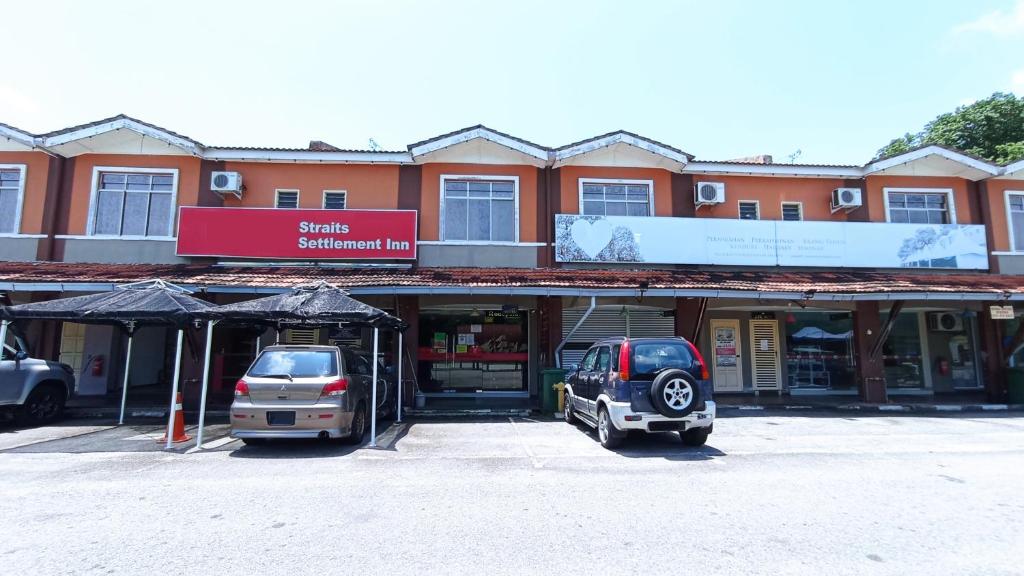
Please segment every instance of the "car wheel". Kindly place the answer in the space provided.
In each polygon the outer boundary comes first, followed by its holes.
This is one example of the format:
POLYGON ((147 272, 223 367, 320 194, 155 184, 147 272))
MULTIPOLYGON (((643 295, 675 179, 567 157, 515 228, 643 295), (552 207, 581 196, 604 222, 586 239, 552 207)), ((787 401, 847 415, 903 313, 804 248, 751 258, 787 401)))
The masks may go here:
POLYGON ((679 433, 683 444, 687 446, 696 447, 703 446, 706 442, 711 431, 705 427, 693 428, 679 433))
POLYGON ((266 444, 266 438, 243 438, 242 441, 244 445, 251 446, 257 446, 266 444))
POLYGON ((350 444, 358 444, 362 443, 366 430, 367 411, 365 407, 364 403, 360 402, 357 406, 353 416, 350 433, 347 439, 350 444))
POLYGON ((610 449, 616 448, 622 444, 625 434, 615 428, 614 424, 612 423, 607 408, 601 407, 598 414, 598 433, 599 439, 603 447, 610 449))
POLYGON ((32 425, 42 425, 58 419, 63 413, 66 397, 63 390, 54 385, 42 384, 31 391, 22 408, 22 417, 25 422, 32 425))
POLYGON ((657 411, 665 417, 674 418, 684 417, 694 411, 700 402, 698 386, 692 376, 682 370, 674 369, 664 371, 657 376, 652 383, 650 391, 651 402, 657 411))
POLYGON ((575 425, 578 421, 578 419, 574 412, 572 408, 572 399, 570 395, 566 394, 564 398, 564 405, 563 414, 565 422, 571 425, 575 425))

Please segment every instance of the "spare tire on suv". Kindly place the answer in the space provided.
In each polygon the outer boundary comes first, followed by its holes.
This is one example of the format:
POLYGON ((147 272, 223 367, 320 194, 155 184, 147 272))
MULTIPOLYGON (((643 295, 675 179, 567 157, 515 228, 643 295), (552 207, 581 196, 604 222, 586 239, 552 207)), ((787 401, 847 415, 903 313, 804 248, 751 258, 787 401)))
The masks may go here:
POLYGON ((696 381, 686 371, 679 369, 670 369, 662 372, 657 375, 651 385, 650 394, 652 404, 659 414, 671 418, 678 418, 688 415, 696 409, 700 402, 700 394, 696 381))

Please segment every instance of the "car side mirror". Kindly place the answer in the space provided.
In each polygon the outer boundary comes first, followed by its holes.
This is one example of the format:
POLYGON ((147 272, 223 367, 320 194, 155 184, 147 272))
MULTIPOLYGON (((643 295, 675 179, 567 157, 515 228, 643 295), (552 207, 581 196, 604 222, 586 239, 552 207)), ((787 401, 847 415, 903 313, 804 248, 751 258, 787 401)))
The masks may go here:
POLYGON ((22 350, 19 350, 19 351, 15 353, 14 359, 19 362, 28 359, 29 357, 28 353, 22 350))
POLYGON ((565 367, 566 372, 569 373, 574 373, 578 371, 579 369, 579 365, 577 364, 570 364, 565 367))

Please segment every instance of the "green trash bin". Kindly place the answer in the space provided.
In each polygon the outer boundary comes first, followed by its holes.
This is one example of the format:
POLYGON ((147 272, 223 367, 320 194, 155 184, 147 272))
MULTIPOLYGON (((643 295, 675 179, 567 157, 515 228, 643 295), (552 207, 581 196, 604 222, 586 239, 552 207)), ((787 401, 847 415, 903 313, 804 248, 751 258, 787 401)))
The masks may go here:
POLYGON ((557 393, 553 385, 564 381, 565 370, 557 368, 550 368, 542 370, 541 403, 542 412, 548 414, 554 413, 557 408, 557 393))
POLYGON ((1008 403, 1012 404, 1024 404, 1024 368, 1008 368, 1007 373, 1008 403))

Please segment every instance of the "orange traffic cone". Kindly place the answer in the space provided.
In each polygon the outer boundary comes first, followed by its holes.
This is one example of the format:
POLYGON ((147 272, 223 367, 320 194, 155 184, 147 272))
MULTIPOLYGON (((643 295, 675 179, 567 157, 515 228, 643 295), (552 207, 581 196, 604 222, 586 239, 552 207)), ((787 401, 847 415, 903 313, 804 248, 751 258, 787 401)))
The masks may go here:
MULTIPOLYGON (((173 442, 178 443, 187 441, 192 438, 185 433, 184 415, 182 405, 183 399, 182 392, 178 392, 174 408, 173 442)), ((162 442, 167 442, 166 432, 159 441, 162 442)))

